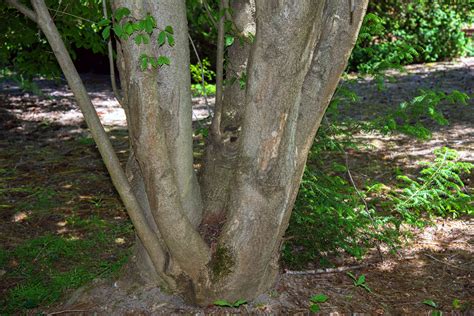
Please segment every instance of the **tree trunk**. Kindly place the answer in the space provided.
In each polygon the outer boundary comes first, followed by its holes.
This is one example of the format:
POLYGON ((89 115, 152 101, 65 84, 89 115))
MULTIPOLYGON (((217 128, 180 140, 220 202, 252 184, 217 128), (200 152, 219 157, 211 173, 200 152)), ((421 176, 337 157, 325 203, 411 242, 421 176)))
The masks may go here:
POLYGON ((149 44, 135 44, 134 35, 118 42, 118 63, 130 137, 131 151, 126 177, 111 146, 51 19, 43 0, 32 0, 34 12, 14 0, 7 1, 39 24, 48 39, 82 110, 107 167, 137 231, 137 243, 133 268, 149 281, 157 285, 164 285, 182 294, 195 303, 206 305, 217 299, 232 301, 239 299, 251 300, 272 286, 278 273, 278 262, 282 238, 289 221, 310 146, 354 44, 368 0, 320 0, 279 1, 257 0, 232 1, 232 18, 235 30, 243 38, 243 44, 237 39, 228 52, 227 82, 233 77, 242 79, 243 87, 236 82, 225 87, 218 120, 214 121, 206 155, 206 163, 198 184, 193 164, 188 39, 185 0, 149 0, 135 1, 113 0, 112 9, 127 7, 131 13, 124 21, 137 22, 150 14, 158 22, 149 44), (157 69, 141 69, 140 60, 142 55, 152 56, 166 55, 172 62, 157 69), (168 25, 173 27, 174 45, 159 45, 155 39, 168 25), (218 225, 218 238, 208 239, 198 228, 200 224, 218 225))

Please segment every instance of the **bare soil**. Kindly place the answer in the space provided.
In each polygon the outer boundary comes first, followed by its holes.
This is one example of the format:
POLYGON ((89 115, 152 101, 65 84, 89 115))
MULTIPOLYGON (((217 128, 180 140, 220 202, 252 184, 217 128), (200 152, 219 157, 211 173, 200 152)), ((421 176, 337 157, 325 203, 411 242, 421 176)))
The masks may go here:
MULTIPOLYGON (((454 220, 437 220, 434 226, 413 232, 416 237, 397 253, 384 253, 384 262, 377 262, 373 256, 359 262, 345 258, 339 263, 344 272, 295 274, 284 270, 274 289, 251 302, 238 308, 224 308, 212 306, 199 308, 188 305, 179 297, 163 293, 160 289, 130 282, 126 278, 97 280, 66 296, 56 305, 32 310, 32 314, 40 312, 67 315, 97 315, 242 314, 309 314, 309 297, 321 293, 329 296, 329 300, 321 305, 321 313, 334 315, 361 313, 373 315, 429 315, 434 309, 421 302, 428 299, 433 300, 444 313, 474 315, 474 218, 463 218, 454 220), (355 276, 365 275, 370 292, 354 285, 346 271, 351 271, 355 276), (459 300, 460 308, 453 306, 453 300, 459 300)), ((97 214, 111 222, 127 221, 127 217, 107 174, 93 143, 88 140, 88 132, 70 91, 64 83, 37 81, 44 95, 40 96, 22 92, 12 83, 0 83, 0 169, 12 173, 1 178, 7 188, 20 188, 33 185, 54 188, 54 200, 45 213, 34 216, 34 221, 28 219, 32 212, 24 202, 31 199, 31 193, 19 192, 0 196, 0 244, 7 250, 28 239, 48 233, 81 236, 81 230, 68 230, 59 224, 72 214, 81 217, 97 214)), ((380 178, 390 182, 390 170, 397 166, 404 170, 415 170, 417 161, 430 159, 434 148, 446 146, 459 150, 463 160, 474 162, 474 102, 471 98, 469 106, 446 106, 444 113, 450 122, 450 126, 434 127, 433 139, 424 143, 401 135, 360 134, 356 136, 371 146, 362 151, 349 153, 351 170, 358 184, 369 178, 380 178)), ((414 96, 419 88, 435 88, 445 92, 456 89, 473 97, 474 81, 474 58, 468 58, 453 62, 409 66, 407 74, 395 74, 395 81, 387 84, 386 91, 378 91, 374 82, 369 79, 358 82, 351 87, 363 98, 358 104, 342 110, 347 115, 360 120, 370 119, 414 96)), ((105 76, 83 75, 98 112, 110 135, 122 162, 127 159, 128 143, 124 113, 114 99, 105 76)), ((3 271, 0 275, 0 296, 4 295, 18 282, 3 271)), ((194 99, 194 120, 200 120, 208 115, 204 100, 194 99)), ((133 243, 133 234, 124 235, 121 243, 103 251, 110 254, 133 243)), ((465 182, 472 187, 473 176, 465 182)))

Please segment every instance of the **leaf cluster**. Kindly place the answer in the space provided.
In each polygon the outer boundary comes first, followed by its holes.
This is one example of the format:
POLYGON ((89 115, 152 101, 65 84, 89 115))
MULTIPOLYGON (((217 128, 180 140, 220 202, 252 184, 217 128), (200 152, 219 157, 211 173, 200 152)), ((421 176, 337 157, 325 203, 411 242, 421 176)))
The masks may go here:
POLYGON ((408 223, 418 225, 422 225, 421 216, 423 213, 433 216, 453 217, 455 218, 463 214, 474 215, 473 197, 469 193, 462 179, 462 174, 469 174, 474 166, 473 164, 461 161, 458 153, 454 150, 444 147, 433 150, 436 158, 431 162, 421 162, 419 165, 424 167, 416 179, 403 175, 398 176, 400 183, 400 191, 395 191, 392 195, 392 199, 395 206, 394 209, 401 214, 408 223))
POLYGON ((408 101, 402 102, 397 109, 369 123, 365 128, 367 130, 378 130, 384 134, 398 132, 421 139, 426 140, 431 138, 431 132, 428 126, 431 122, 443 126, 449 123, 442 111, 441 106, 447 103, 451 105, 460 104, 468 106, 467 100, 469 100, 469 96, 457 90, 447 93, 441 91, 431 90, 425 90, 421 89, 419 95, 408 101))
POLYGON ((247 301, 243 299, 236 300, 236 301, 232 303, 226 300, 222 300, 224 299, 220 300, 216 300, 213 304, 216 306, 225 307, 237 308, 243 305, 247 304, 247 301))
MULTIPOLYGON (((25 84, 24 88, 28 89, 33 77, 39 76, 49 79, 56 79, 60 77, 61 71, 58 64, 44 35, 38 31, 37 25, 15 9, 9 7, 5 1, 0 1, 0 15, 5 23, 0 23, 0 73, 4 76, 13 77, 19 84, 25 84)), ((46 5, 50 8, 54 21, 73 60, 77 58, 77 49, 87 49, 96 54, 105 54, 106 48, 100 34, 100 29, 95 22, 102 18, 102 8, 100 0, 46 0, 46 5)))
POLYGON ((433 1, 423 0, 418 1, 396 0, 369 1, 368 13, 365 18, 361 30, 360 35, 350 60, 350 69, 372 74, 381 70, 412 63, 429 62, 455 58, 466 54, 472 46, 472 38, 468 38, 462 30, 464 26, 471 24, 474 20, 472 5, 469 1, 460 1, 438 0, 433 1))

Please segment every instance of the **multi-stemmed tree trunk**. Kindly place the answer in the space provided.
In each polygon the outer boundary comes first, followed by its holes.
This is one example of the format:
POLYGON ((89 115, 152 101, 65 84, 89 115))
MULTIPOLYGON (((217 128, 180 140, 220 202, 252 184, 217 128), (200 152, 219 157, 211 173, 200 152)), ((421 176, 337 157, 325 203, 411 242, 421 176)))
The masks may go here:
POLYGON ((222 98, 218 95, 214 117, 207 143, 205 165, 198 176, 193 168, 192 123, 189 65, 189 50, 185 0, 148 0, 134 1, 116 0, 112 2, 112 9, 128 8, 132 19, 139 20, 150 14, 156 21, 158 30, 173 26, 174 45, 160 45, 156 41, 146 45, 137 45, 132 38, 120 39, 117 44, 118 67, 122 89, 121 99, 127 115, 131 152, 124 174, 46 7, 43 0, 31 0, 33 10, 14 0, 6 0, 36 22, 48 39, 89 126, 113 181, 126 207, 137 233, 136 253, 133 266, 148 281, 183 294, 197 304, 207 304, 217 299, 251 299, 271 287, 278 272, 278 262, 282 238, 288 223, 310 147, 323 115, 337 85, 355 41, 368 0, 233 0, 222 19, 232 19, 233 29, 241 37, 228 49, 225 87, 222 98), (157 69, 141 69, 140 59, 143 54, 150 56, 167 55, 171 63, 157 69), (242 89, 238 81, 246 83, 242 89), (234 84, 232 78, 239 78, 234 84))

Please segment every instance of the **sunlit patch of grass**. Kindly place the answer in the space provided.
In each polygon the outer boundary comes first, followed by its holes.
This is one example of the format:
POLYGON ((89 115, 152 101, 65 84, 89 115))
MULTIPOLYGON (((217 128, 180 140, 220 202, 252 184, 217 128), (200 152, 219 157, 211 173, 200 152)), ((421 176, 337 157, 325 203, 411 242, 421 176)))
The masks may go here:
POLYGON ((73 216, 69 216, 66 220, 67 224, 70 225, 75 228, 104 228, 108 226, 110 225, 103 219, 95 215, 92 215, 86 218, 82 218, 82 217, 75 215, 71 215, 73 216))

